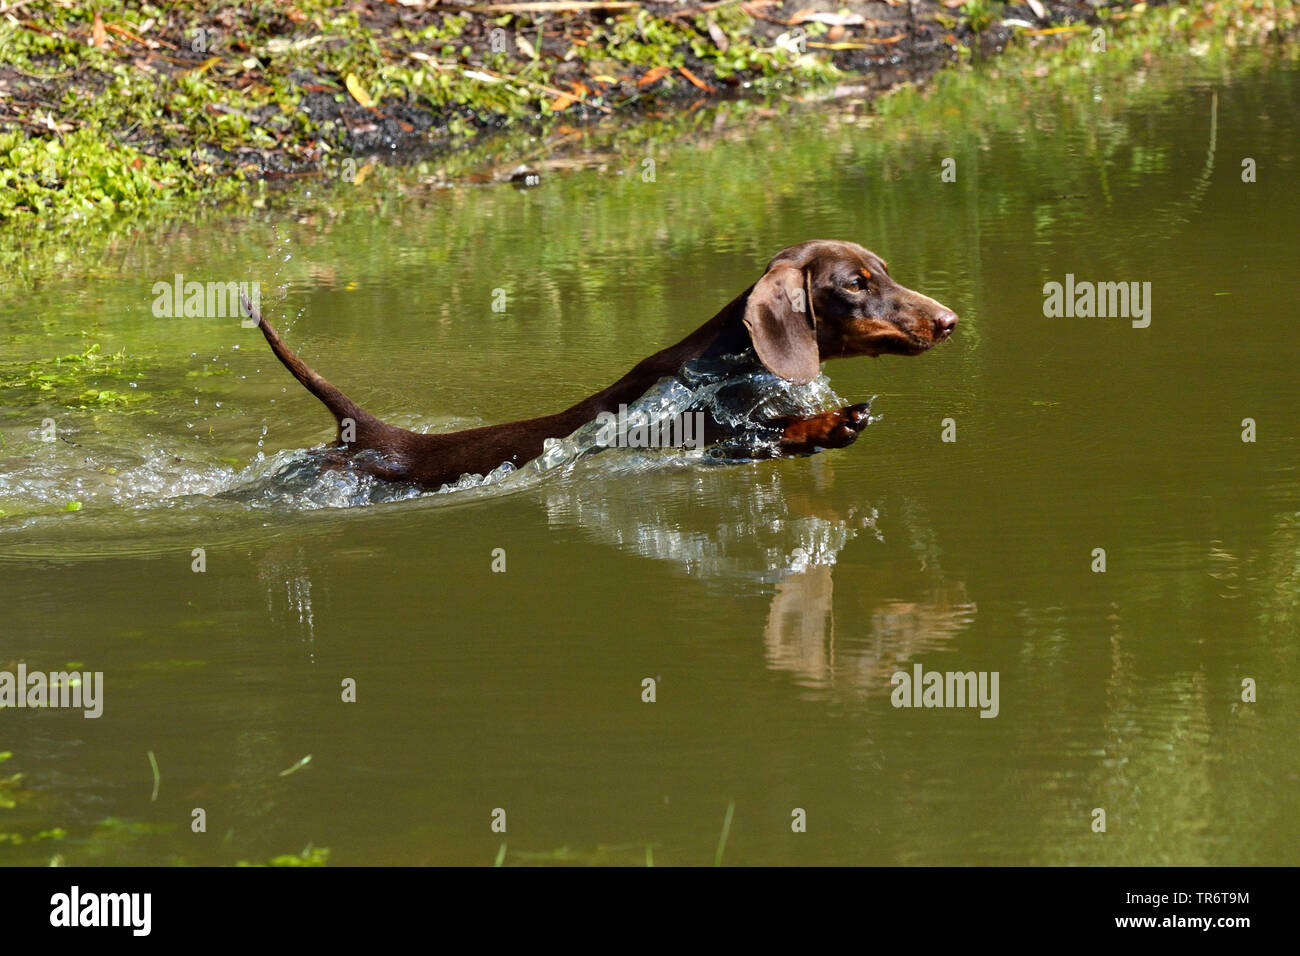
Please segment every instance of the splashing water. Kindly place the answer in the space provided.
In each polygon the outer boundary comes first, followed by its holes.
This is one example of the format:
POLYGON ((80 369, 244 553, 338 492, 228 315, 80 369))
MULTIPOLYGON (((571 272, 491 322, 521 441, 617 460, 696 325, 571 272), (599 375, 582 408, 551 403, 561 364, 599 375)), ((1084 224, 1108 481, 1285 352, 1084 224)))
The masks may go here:
MULTIPOLYGON (((806 385, 793 384, 774 375, 755 362, 750 354, 689 362, 676 378, 663 378, 628 408, 627 423, 633 427, 662 428, 687 413, 702 412, 723 426, 730 436, 722 443, 707 448, 703 456, 691 456, 678 449, 651 451, 621 448, 615 460, 607 459, 610 472, 617 474, 635 473, 651 468, 699 462, 721 463, 775 457, 780 431, 765 423, 784 416, 805 417, 844 406, 844 401, 834 392, 824 373, 806 385)), ((534 476, 553 471, 571 469, 579 460, 610 449, 601 441, 602 425, 591 421, 566 438, 548 440, 542 455, 522 468, 521 474, 534 476)))
POLYGON ((779 416, 813 414, 844 405, 823 374, 808 385, 793 385, 770 374, 749 357, 731 357, 689 363, 677 377, 662 379, 627 409, 628 425, 665 426, 686 413, 703 412, 725 427, 730 436, 724 444, 707 448, 701 456, 682 449, 608 448, 599 422, 590 422, 564 438, 547 440, 542 455, 518 469, 505 462, 487 475, 468 474, 434 492, 379 480, 355 468, 324 468, 321 449, 284 450, 268 456, 261 452, 242 470, 195 452, 194 447, 156 438, 132 450, 33 439, 0 465, 0 495, 8 512, 0 530, 15 530, 36 519, 58 520, 51 510, 160 509, 211 498, 238 503, 249 509, 307 510, 352 507, 456 493, 498 494, 571 472, 580 462, 597 474, 614 478, 667 468, 704 467, 728 461, 772 457, 780 432, 763 422, 779 416))

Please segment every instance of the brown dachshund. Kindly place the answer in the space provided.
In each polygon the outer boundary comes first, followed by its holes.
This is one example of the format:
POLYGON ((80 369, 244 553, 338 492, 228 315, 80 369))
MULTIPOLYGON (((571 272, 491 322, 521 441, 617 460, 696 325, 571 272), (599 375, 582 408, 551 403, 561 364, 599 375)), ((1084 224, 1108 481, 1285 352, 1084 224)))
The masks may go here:
MULTIPOLYGON (((617 382, 557 414, 446 434, 422 434, 389 425, 371 415, 301 361, 246 299, 243 307, 258 324, 277 357, 303 385, 326 405, 340 424, 336 450, 351 459, 362 451, 372 453, 353 459, 355 466, 384 480, 437 488, 467 474, 487 474, 506 462, 518 467, 540 455, 547 439, 566 437, 604 412, 617 413, 620 406, 633 403, 662 378, 675 376, 691 361, 746 355, 777 377, 800 385, 814 380, 824 359, 880 354, 917 355, 949 337, 959 317, 939 302, 894 283, 883 260, 858 244, 836 241, 809 241, 784 249, 770 262, 762 278, 680 342, 645 359, 617 382)), ((777 455, 798 455, 850 445, 870 419, 866 405, 856 405, 803 418, 774 420, 777 455)))

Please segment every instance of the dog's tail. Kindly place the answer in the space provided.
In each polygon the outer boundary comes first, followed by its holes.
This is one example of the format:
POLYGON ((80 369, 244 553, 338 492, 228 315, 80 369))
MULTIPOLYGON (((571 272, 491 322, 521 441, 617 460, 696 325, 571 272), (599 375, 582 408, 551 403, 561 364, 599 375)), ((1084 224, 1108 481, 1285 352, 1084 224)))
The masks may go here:
POLYGON ((241 296, 242 305, 249 317, 256 321, 272 350, 293 376, 328 408, 338 422, 340 443, 365 446, 368 435, 384 427, 382 422, 362 409, 340 390, 309 367, 283 343, 277 333, 246 296, 241 296))

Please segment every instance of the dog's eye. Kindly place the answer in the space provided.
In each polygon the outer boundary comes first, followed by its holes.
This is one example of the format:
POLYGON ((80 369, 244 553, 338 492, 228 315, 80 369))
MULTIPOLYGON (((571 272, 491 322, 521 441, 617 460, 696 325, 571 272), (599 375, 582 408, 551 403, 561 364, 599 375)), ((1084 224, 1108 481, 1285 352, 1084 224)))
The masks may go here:
POLYGON ((844 284, 844 287, 852 291, 864 291, 867 287, 867 280, 860 275, 855 275, 847 280, 844 284))

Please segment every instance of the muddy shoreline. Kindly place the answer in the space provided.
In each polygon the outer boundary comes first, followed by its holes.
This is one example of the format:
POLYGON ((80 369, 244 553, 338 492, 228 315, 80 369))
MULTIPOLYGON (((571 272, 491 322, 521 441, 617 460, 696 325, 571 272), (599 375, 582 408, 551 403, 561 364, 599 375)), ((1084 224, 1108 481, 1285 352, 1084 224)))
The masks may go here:
POLYGON ((0 224, 30 219, 61 223, 98 212, 134 212, 161 198, 225 199, 249 184, 334 176, 350 181, 371 162, 407 162, 452 154, 495 130, 518 130, 561 141, 575 129, 683 111, 721 100, 833 94, 837 87, 870 93, 926 78, 951 61, 993 55, 1017 32, 1031 36, 1067 33, 1126 13, 1126 3, 1042 2, 992 5, 980 0, 881 0, 844 4, 802 0, 476 4, 414 0, 226 6, 198 1, 159 6, 106 2, 94 10, 37 0, 0 10, 0 37, 8 54, 0 71, 0 157, 8 158, 10 199, 0 203, 0 224))

